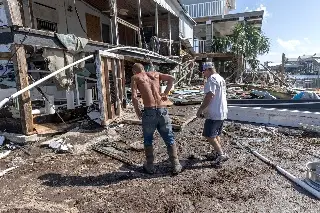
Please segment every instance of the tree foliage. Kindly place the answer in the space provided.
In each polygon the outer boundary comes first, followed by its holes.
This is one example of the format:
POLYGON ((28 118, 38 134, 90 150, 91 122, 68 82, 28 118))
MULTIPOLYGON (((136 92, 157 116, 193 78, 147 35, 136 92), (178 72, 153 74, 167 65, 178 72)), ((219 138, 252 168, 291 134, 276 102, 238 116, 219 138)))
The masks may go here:
POLYGON ((248 63, 252 69, 256 69, 259 65, 258 55, 263 55, 268 53, 270 48, 270 40, 265 36, 261 30, 257 28, 252 25, 243 23, 238 23, 235 27, 231 36, 218 37, 214 37, 212 41, 212 47, 214 52, 232 52, 238 55, 243 55, 248 63))

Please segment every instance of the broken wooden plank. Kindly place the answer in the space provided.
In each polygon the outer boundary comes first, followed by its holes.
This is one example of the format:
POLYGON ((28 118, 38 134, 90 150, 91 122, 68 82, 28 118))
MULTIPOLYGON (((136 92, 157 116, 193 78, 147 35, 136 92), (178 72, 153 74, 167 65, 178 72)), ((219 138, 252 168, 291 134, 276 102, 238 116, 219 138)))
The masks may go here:
POLYGON ((192 116, 191 118, 184 122, 182 126, 181 125, 181 129, 182 129, 187 126, 187 125, 193 121, 197 118, 196 114, 195 116, 192 116))
POLYGON ((67 131, 72 129, 76 127, 78 125, 75 123, 68 124, 60 123, 61 124, 53 123, 47 123, 43 124, 34 124, 34 127, 38 135, 49 135, 54 134, 67 132, 67 131))
POLYGON ((124 153, 111 146, 104 146, 101 144, 96 144, 92 146, 92 150, 99 152, 108 156, 123 163, 133 166, 140 166, 140 165, 136 163, 132 160, 124 155, 124 153))
MULTIPOLYGON (((13 59, 14 71, 15 69, 16 83, 17 91, 18 91, 28 86, 29 86, 28 77, 28 65, 27 65, 25 49, 23 45, 22 45, 15 44, 11 46, 12 55, 14 56, 13 59)), ((18 97, 20 116, 22 128, 22 133, 26 135, 30 135, 33 134, 33 124, 32 107, 31 102, 30 91, 27 91, 18 97)))
POLYGON ((0 171, 0 177, 4 176, 5 174, 19 167, 16 166, 15 167, 11 167, 2 171, 0 171))
POLYGON ((11 52, 0 52, 0 60, 9 60, 11 58, 12 54, 11 52))

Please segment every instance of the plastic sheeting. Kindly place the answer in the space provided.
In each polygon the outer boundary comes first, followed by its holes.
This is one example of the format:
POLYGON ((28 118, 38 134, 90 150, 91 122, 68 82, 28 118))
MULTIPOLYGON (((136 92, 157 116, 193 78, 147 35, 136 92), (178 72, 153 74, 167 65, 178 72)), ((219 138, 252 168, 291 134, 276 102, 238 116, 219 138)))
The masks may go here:
POLYGON ((320 99, 320 97, 314 92, 307 91, 303 91, 295 95, 292 99, 294 100, 309 99, 320 99))
MULTIPOLYGON (((87 44, 88 40, 83 38, 79 38, 74 35, 70 35, 56 34, 57 37, 61 43, 65 46, 68 51, 65 51, 48 48, 44 48, 43 57, 49 61, 48 68, 51 72, 55 72, 57 70, 64 67, 69 64, 81 59, 81 58, 85 57, 85 53, 81 53, 81 52, 87 44)), ((85 61, 76 65, 72 68, 66 70, 62 72, 55 76, 56 85, 59 90, 67 90, 74 89, 74 74, 82 71, 85 65, 85 61)))

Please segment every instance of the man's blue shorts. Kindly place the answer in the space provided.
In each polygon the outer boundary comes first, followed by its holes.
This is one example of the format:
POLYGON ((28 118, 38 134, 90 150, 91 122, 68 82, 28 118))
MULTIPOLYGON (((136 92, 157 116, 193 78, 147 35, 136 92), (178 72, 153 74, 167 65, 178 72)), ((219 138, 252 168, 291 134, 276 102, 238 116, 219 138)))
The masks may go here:
POLYGON ((223 127, 224 120, 216 120, 206 119, 204 125, 203 134, 201 134, 205 137, 210 138, 214 138, 221 135, 223 127))

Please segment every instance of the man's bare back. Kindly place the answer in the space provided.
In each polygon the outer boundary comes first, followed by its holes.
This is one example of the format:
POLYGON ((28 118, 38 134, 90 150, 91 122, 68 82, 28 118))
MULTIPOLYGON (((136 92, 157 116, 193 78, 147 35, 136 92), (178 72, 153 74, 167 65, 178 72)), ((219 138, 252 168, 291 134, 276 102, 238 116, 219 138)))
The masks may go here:
POLYGON ((147 73, 146 72, 142 72, 134 76, 134 80, 141 95, 143 101, 144 107, 159 107, 164 106, 160 93, 160 84, 159 73, 155 72, 151 72, 147 73))
POLYGON ((132 98, 137 114, 139 114, 137 107, 137 90, 139 90, 143 101, 144 107, 165 107, 167 104, 167 96, 173 85, 174 77, 170 75, 163 74, 158 72, 150 72, 146 73, 142 65, 140 64, 135 64, 133 67, 133 71, 134 75, 132 78, 132 98), (168 83, 166 89, 163 94, 160 94, 160 81, 165 81, 168 83))

